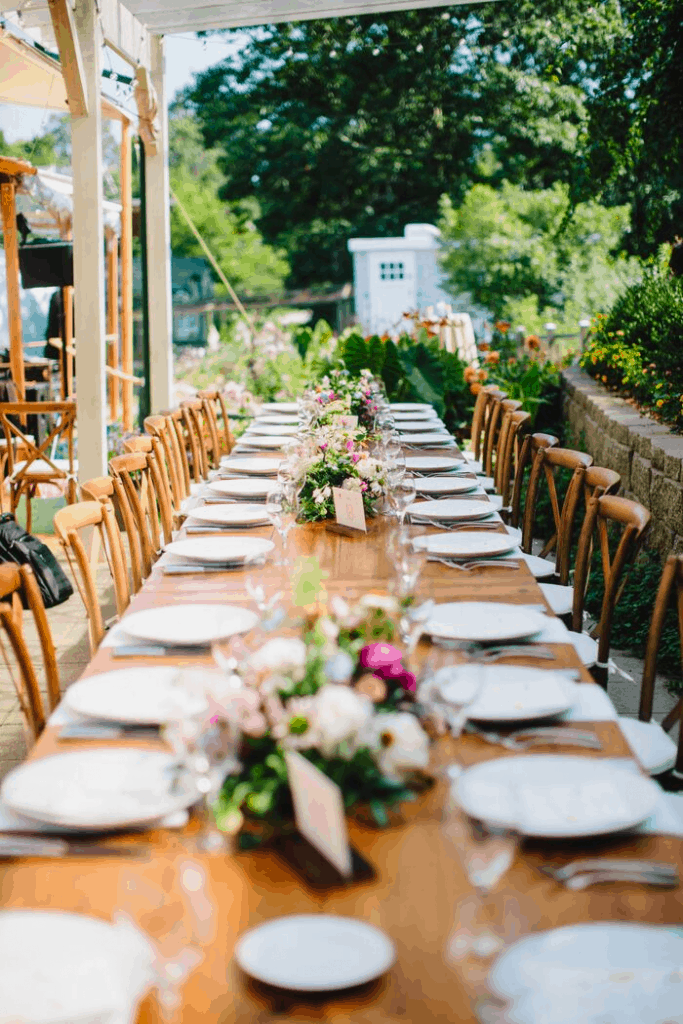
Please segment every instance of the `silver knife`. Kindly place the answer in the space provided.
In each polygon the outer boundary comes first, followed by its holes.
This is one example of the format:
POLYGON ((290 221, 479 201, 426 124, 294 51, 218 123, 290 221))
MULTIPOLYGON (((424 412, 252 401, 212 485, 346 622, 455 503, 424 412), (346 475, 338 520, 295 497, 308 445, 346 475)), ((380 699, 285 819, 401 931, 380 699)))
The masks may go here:
POLYGON ((169 565, 161 567, 164 575, 177 575, 203 573, 217 573, 234 571, 245 568, 245 563, 233 563, 235 564, 215 565, 199 565, 195 566, 187 565, 169 565))
POLYGON ((210 645, 202 646, 187 646, 179 645, 173 646, 151 645, 136 645, 125 644, 110 648, 112 657, 141 657, 148 656, 152 657, 183 656, 194 657, 207 654, 210 645))
POLYGON ((29 857, 47 858, 104 856, 139 857, 147 854, 149 847, 135 844, 127 845, 120 844, 109 846, 84 842, 71 842, 59 838, 31 836, 15 834, 0 836, 0 858, 29 857))
POLYGON ((137 738, 160 738, 160 727, 152 725, 137 725, 133 723, 117 723, 93 722, 91 723, 75 723, 63 726, 60 730, 58 736, 58 740, 83 739, 117 739, 126 737, 137 738))

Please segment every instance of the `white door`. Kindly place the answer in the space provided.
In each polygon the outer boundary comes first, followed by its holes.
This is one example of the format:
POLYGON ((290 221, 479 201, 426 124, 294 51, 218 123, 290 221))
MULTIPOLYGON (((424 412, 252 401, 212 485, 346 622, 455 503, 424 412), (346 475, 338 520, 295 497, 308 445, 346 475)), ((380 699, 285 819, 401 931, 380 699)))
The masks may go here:
POLYGON ((413 250, 396 251, 375 252, 370 254, 370 279, 371 333, 384 334, 382 333, 397 334, 404 327, 403 314, 414 307, 415 270, 415 255, 413 250))

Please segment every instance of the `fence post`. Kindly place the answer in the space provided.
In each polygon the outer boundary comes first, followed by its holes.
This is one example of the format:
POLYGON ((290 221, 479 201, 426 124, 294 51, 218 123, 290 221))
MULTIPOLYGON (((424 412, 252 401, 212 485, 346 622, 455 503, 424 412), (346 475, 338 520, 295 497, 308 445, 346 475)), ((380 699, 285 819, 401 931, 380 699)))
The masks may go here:
POLYGON ((590 329, 590 325, 591 321, 588 319, 583 319, 579 321, 580 335, 580 344, 582 353, 585 347, 585 343, 589 333, 590 329))

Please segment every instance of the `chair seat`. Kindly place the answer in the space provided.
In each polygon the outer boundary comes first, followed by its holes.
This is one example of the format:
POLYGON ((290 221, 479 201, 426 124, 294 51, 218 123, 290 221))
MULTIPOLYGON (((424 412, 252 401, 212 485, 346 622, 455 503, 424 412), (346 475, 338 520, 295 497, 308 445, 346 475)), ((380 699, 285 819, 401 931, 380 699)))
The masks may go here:
MULTIPOLYGON (((24 460, 15 464, 12 479, 23 473, 23 468, 29 465, 24 476, 26 477, 42 477, 59 479, 59 473, 55 470, 62 471, 65 475, 70 472, 70 463, 68 459, 55 458, 50 461, 54 464, 52 465, 45 460, 37 459, 31 462, 24 460)), ((74 459, 73 466, 73 471, 75 474, 78 470, 78 461, 74 459)))
POLYGON ((491 493, 495 492, 495 486, 494 479, 491 477, 483 476, 479 475, 477 481, 478 485, 482 487, 486 491, 491 493))
POLYGON ((556 570, 555 565, 555 561, 548 560, 534 555, 523 553, 522 557, 533 575, 537 579, 542 579, 554 575, 556 570))
POLYGON ((555 615, 562 616, 568 614, 572 611, 574 588, 571 586, 566 586, 559 584, 546 583, 540 582, 539 586, 545 598, 555 615))
POLYGON ((508 533, 516 542, 521 544, 522 538, 522 532, 520 528, 515 527, 507 525, 506 524, 505 528, 508 533))
POLYGON ((196 497, 202 491, 205 486, 204 482, 195 483, 190 483, 190 497, 196 497))
POLYGON ((624 736, 634 755, 645 771, 652 775, 658 775, 673 768, 676 762, 677 748, 674 742, 657 722, 644 722, 636 719, 619 716, 618 723, 624 736))
POLYGON ((483 468, 480 460, 476 460, 471 452, 463 451, 462 453, 468 464, 468 468, 479 474, 483 474, 483 468))
POLYGON ((489 494, 489 502, 492 508, 496 511, 500 511, 503 506, 503 501, 502 496, 494 494, 489 494))
POLYGON ((568 630, 567 639, 575 648, 584 666, 590 667, 596 664, 598 656, 598 643, 586 633, 578 633, 568 630))

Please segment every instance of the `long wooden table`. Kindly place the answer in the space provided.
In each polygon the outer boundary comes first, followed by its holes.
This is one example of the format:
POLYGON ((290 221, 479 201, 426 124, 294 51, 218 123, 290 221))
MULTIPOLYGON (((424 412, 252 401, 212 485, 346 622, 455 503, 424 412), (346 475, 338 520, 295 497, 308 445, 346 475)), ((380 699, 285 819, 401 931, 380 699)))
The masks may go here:
MULTIPOLYGON (((309 888, 270 850, 210 857, 196 854, 192 842, 194 822, 181 831, 159 830, 129 837, 129 841, 151 847, 147 858, 122 862, 113 859, 48 861, 22 860, 1 863, 2 903, 5 907, 52 907, 110 918, 118 907, 130 912, 153 936, 165 932, 173 921, 186 921, 189 935, 205 956, 186 984, 178 1017, 185 1024, 262 1024, 279 1021, 379 1024, 438 1021, 473 1021, 471 995, 461 975, 446 963, 444 950, 461 905, 471 894, 466 879, 439 828, 446 785, 437 778, 436 786, 400 812, 385 831, 352 820, 350 828, 351 841, 376 868, 377 880, 321 894, 309 888), (389 973, 372 984, 333 995, 311 996, 284 992, 253 982, 241 973, 231 957, 235 941, 245 929, 281 914, 323 911, 361 918, 382 927, 396 943, 399 959, 389 973), (213 913, 200 927, 189 925, 191 917, 181 898, 176 876, 190 856, 204 866, 213 913), (155 891, 167 892, 163 905, 155 905, 155 891)), ((507 888, 518 902, 521 932, 588 920, 613 919, 679 924, 683 907, 681 889, 665 892, 624 885, 597 887, 578 894, 561 889, 537 870, 541 861, 559 850, 557 844, 527 843, 508 874, 507 888)), ((295 527, 291 541, 297 554, 316 556, 327 575, 327 594, 382 593, 392 572, 384 550, 384 521, 377 521, 366 537, 351 538, 328 532, 323 524, 295 527)), ((418 596, 440 600, 480 600, 543 604, 542 593, 524 563, 515 570, 491 567, 467 575, 437 563, 426 564, 418 596)), ((163 604, 194 602, 247 604, 242 570, 210 575, 167 576, 158 565, 131 605, 131 612, 163 604)), ((469 734, 458 740, 441 739, 432 747, 434 772, 454 758, 465 764, 511 755, 469 734)), ((611 855, 641 856, 682 863, 680 842, 668 837, 646 836, 605 840, 611 855)), ((603 722, 593 725, 603 743, 603 752, 577 751, 588 756, 631 756, 616 722, 603 722)), ((95 674, 133 664, 162 664, 164 659, 116 659, 105 646, 97 652, 85 675, 95 674)), ((72 742, 58 742, 55 728, 48 727, 33 752, 37 758, 77 746, 72 742)), ((571 645, 553 645, 557 666, 578 668, 587 685, 593 685, 571 645)), ((161 1020, 154 998, 148 997, 142 1006, 138 1024, 157 1024, 161 1020)), ((601 847, 601 842, 564 844, 562 849, 573 856, 601 847)), ((271 536, 271 528, 248 531, 250 536, 271 536)))

